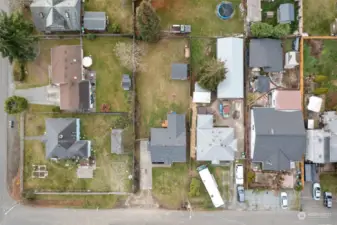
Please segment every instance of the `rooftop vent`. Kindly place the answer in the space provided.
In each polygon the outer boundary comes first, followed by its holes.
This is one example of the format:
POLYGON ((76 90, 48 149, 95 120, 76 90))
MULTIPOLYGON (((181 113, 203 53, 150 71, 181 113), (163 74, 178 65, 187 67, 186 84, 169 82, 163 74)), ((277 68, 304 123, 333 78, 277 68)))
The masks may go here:
POLYGON ((59 138, 62 139, 63 137, 62 133, 61 135, 60 133, 59 138))
POLYGON ((67 11, 65 14, 68 19, 69 17, 69 13, 67 11))
POLYGON ((270 134, 274 134, 274 129, 272 128, 271 127, 270 134))
POLYGON ((44 18, 44 15, 41 11, 39 14, 40 18, 44 18))

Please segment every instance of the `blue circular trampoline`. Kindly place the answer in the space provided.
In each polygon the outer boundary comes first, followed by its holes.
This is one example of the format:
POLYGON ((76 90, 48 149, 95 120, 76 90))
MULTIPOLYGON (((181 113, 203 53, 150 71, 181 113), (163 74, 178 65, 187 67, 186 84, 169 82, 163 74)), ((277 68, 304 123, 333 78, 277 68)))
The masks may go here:
POLYGON ((233 17, 234 13, 234 9, 232 3, 228 2, 222 2, 217 5, 217 14, 220 19, 227 20, 233 17))

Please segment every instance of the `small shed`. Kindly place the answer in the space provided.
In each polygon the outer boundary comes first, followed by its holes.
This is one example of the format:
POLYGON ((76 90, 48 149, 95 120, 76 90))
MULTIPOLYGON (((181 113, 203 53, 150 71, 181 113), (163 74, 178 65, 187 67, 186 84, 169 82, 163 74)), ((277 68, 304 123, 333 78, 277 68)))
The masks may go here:
POLYGON ((261 76, 258 76, 254 83, 254 90, 255 92, 264 93, 268 92, 270 89, 270 78, 267 76, 259 75, 261 76))
POLYGON ((290 51, 285 54, 285 64, 284 68, 287 69, 292 69, 299 65, 298 60, 299 62, 299 53, 295 51, 290 51))
POLYGON ((211 101, 211 92, 193 92, 193 102, 196 103, 210 103, 211 101))
POLYGON ((131 80, 129 75, 125 74, 122 76, 122 82, 121 84, 123 89, 127 91, 129 91, 131 87, 131 80))
POLYGON ((122 136, 123 130, 121 129, 112 129, 111 134, 111 153, 118 154, 122 154, 123 152, 122 136))
POLYGON ((278 9, 277 13, 277 17, 278 23, 283 24, 287 24, 293 22, 295 19, 295 9, 293 4, 289 3, 284 3, 286 4, 281 4, 278 9))
POLYGON ((311 96, 309 99, 309 103, 307 107, 308 110, 318 113, 320 112, 323 101, 323 99, 319 97, 315 96, 311 96))
POLYGON ((97 31, 106 31, 107 21, 106 13, 104 12, 84 12, 83 20, 84 28, 88 30, 97 31))
POLYGON ((188 74, 188 64, 178 63, 174 63, 172 64, 171 75, 171 79, 174 80, 187 80, 188 74))

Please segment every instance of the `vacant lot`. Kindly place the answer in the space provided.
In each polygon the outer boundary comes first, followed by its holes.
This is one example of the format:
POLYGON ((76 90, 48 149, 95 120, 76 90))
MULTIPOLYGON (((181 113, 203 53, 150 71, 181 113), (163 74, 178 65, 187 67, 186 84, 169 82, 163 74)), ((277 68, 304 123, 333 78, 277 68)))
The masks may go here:
POLYGON ((129 97, 127 92, 122 89, 121 83, 123 74, 127 74, 131 75, 130 71, 122 66, 120 60, 116 55, 114 51, 115 47, 118 42, 124 42, 131 45, 132 39, 112 38, 98 38, 92 41, 88 40, 84 40, 84 55, 91 55, 93 59, 93 64, 91 69, 96 71, 96 86, 97 84, 96 93, 96 107, 98 111, 99 111, 102 104, 108 104, 110 107, 110 111, 121 111, 128 112, 130 105, 128 102, 129 97))
POLYGON ((161 24, 163 29, 166 30, 173 24, 188 24, 192 25, 192 33, 201 35, 214 36, 236 34, 243 32, 243 22, 240 11, 239 6, 242 0, 234 0, 230 1, 235 8, 235 14, 232 19, 226 20, 221 20, 216 14, 216 9, 217 5, 222 1, 218 0, 187 0, 183 1, 179 0, 151 0, 152 4, 157 11, 161 19, 161 24))
POLYGON ((39 54, 35 61, 27 63, 27 72, 24 82, 18 83, 16 84, 16 88, 20 89, 29 88, 47 85, 49 84, 49 72, 48 68, 51 63, 51 49, 60 45, 79 45, 80 43, 79 39, 69 39, 65 40, 61 39, 55 40, 51 40, 41 39, 39 43, 39 54))
MULTIPOLYGON (((64 114, 60 115, 54 114, 28 114, 26 118, 25 129, 26 136, 42 135, 45 130, 44 119, 50 117, 75 117, 81 119, 81 136, 92 141, 92 147, 95 152, 97 168, 94 173, 94 179, 77 179, 76 174, 76 165, 71 161, 55 163, 45 159, 45 149, 44 144, 36 140, 25 140, 25 166, 24 170, 25 184, 25 189, 64 191, 68 190, 73 191, 78 190, 83 191, 87 190, 96 191, 118 191, 127 192, 131 190, 131 181, 127 178, 132 172, 132 157, 130 154, 126 155, 117 155, 111 154, 110 144, 111 144, 110 136, 111 128, 118 126, 120 120, 117 116, 103 115, 68 115, 64 114), (48 173, 48 177, 44 179, 31 178, 33 164, 38 165, 47 165, 48 173), (38 127, 39 134, 27 129, 32 129, 38 127)), ((133 142, 133 138, 131 135, 127 141, 133 142)))
POLYGON ((85 2, 85 11, 102 11, 106 12, 109 19, 109 23, 111 24, 116 23, 120 25, 121 27, 121 31, 124 33, 131 33, 132 31, 132 7, 131 2, 133 1, 123 0, 90 0, 85 2))
POLYGON ((176 209, 180 208, 182 203, 186 202, 188 193, 189 179, 188 168, 187 164, 180 163, 172 164, 172 167, 166 168, 153 168, 152 174, 153 176, 153 192, 154 196, 164 208, 176 209))
POLYGON ((337 16, 336 5, 336 0, 326 0, 322 1, 310 0, 304 0, 303 3, 303 26, 304 32, 308 33, 311 36, 330 36, 330 24, 334 21, 337 16))
POLYGON ((189 106, 189 88, 190 84, 188 80, 171 80, 171 63, 186 63, 187 61, 184 57, 184 49, 186 42, 182 39, 164 39, 155 44, 151 44, 147 46, 147 54, 142 57, 143 70, 136 75, 137 95, 140 106, 140 133, 141 137, 148 137, 149 133, 151 127, 160 127, 162 121, 167 119, 167 113, 174 111, 178 113, 186 113, 189 106))
POLYGON ((323 191, 328 191, 332 192, 333 195, 336 195, 337 193, 337 175, 335 174, 321 174, 320 177, 320 181, 321 187, 323 191))

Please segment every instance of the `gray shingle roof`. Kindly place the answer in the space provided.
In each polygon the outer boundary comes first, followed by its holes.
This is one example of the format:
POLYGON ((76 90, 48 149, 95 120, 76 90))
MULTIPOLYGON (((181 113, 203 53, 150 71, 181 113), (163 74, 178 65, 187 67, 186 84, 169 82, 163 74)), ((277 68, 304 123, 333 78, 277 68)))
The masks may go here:
POLYGON ((269 39, 252 39, 250 40, 249 49, 249 67, 253 68, 255 67, 262 68, 267 72, 278 72, 283 71, 283 50, 281 44, 282 44, 281 40, 269 39))
POLYGON ((176 80, 187 80, 188 74, 188 65, 186 64, 177 63, 173 63, 172 66, 171 75, 171 79, 176 80))
POLYGON ((149 144, 149 149, 151 153, 152 163, 163 163, 169 165, 174 162, 186 162, 186 134, 185 119, 185 115, 181 114, 170 113, 168 116, 168 128, 151 128, 151 138, 149 144))
POLYGON ((83 22, 84 24, 84 28, 89 30, 104 31, 106 28, 106 13, 104 12, 84 12, 83 22))
POLYGON ((32 15, 32 18, 36 27, 40 31, 52 32, 63 31, 79 31, 81 28, 81 0, 34 0, 30 7, 32 15))
POLYGON ((128 90, 126 91, 130 90, 131 84, 131 80, 129 75, 125 74, 122 76, 122 86, 123 90, 128 90))
POLYGON ((235 153, 237 150, 237 141, 234 136, 234 128, 225 128, 213 127, 213 115, 198 115, 197 120, 197 161, 233 161, 234 159, 235 153))
POLYGON ((49 118, 45 120, 46 124, 46 135, 47 139, 46 144, 46 159, 53 158, 66 159, 75 157, 86 158, 90 156, 90 148, 91 142, 86 140, 80 140, 80 119, 74 118, 49 118))
POLYGON ((290 23, 295 20, 295 12, 294 5, 290 3, 284 3, 286 4, 281 4, 278 9, 277 15, 278 17, 278 23, 283 24, 290 23))
POLYGON ((258 76, 257 80, 255 82, 255 91, 259 92, 260 93, 265 93, 269 91, 270 89, 270 78, 267 76, 258 76))
POLYGON ((111 153, 120 154, 124 153, 123 152, 122 136, 123 130, 121 129, 112 129, 111 134, 111 153))
POLYGON ((290 170, 290 161, 300 161, 306 149, 306 135, 302 113, 301 111, 293 111, 289 112, 285 111, 278 111, 272 108, 255 108, 252 109, 256 135, 254 152, 253 157, 253 162, 263 162, 263 170, 290 170))
POLYGON ((90 85, 88 80, 84 80, 84 81, 79 82, 79 109, 89 109, 90 107, 90 85))

